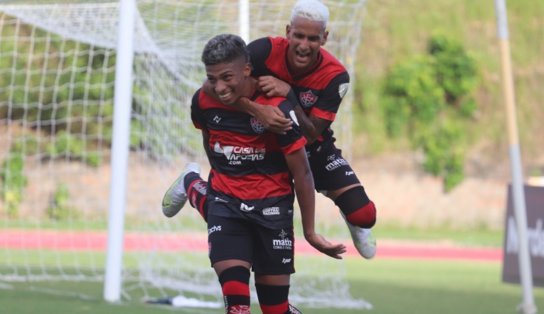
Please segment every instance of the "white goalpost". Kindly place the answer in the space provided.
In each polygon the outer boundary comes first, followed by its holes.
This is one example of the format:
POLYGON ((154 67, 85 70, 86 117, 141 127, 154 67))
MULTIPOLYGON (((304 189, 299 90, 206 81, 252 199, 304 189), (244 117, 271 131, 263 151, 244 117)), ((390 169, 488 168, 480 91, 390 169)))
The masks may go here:
MULTIPOLYGON (((0 282, 7 284, 24 281, 42 290, 42 282, 103 283, 103 298, 110 302, 153 299, 181 294, 191 306, 221 306, 220 289, 207 259, 206 227, 197 212, 188 206, 175 218, 165 219, 160 208, 163 193, 188 161, 197 160, 207 170, 199 132, 193 128, 189 113, 190 99, 205 77, 200 60, 201 50, 208 39, 219 33, 239 33, 246 41, 269 35, 283 35, 294 1, 238 0, 24 0, 1 2, 0 7, 0 232, 0 282)), ((344 265, 324 256, 316 256, 311 263, 298 266, 293 282, 291 299, 299 305, 358 308, 372 308, 368 302, 352 297, 344 265), (324 274, 318 279, 315 272, 324 274)), ((361 39, 365 0, 325 1, 331 11, 330 33, 326 47, 344 63, 355 82, 354 61, 361 39)), ((352 93, 347 93, 334 126, 339 145, 346 155, 350 154, 352 93)), ((317 220, 319 227, 346 229, 335 205, 327 203, 329 208, 319 208, 317 220)), ((77 291, 71 290, 60 293, 85 295, 85 289, 77 291)))
POLYGON ((116 75, 114 90, 114 111, 111 162, 112 166, 110 190, 108 229, 108 240, 104 287, 104 300, 111 302, 116 302, 121 300, 122 274, 122 263, 125 202, 128 164, 130 122, 130 116, 132 85, 133 42, 135 26, 136 4, 134 0, 121 0, 119 9, 120 13, 119 19, 117 52, 118 58, 115 71, 116 75))

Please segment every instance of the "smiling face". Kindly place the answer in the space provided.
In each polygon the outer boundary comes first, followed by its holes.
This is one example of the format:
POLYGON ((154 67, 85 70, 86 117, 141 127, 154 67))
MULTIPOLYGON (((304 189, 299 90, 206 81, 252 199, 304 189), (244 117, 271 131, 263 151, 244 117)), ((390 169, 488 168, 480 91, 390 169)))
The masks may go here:
POLYGON ((208 81, 212 87, 214 92, 222 103, 227 105, 231 105, 237 101, 241 96, 251 96, 251 84, 249 80, 251 72, 251 68, 244 58, 237 58, 234 61, 205 66, 208 81))
POLYGON ((294 72, 293 74, 300 74, 310 69, 318 59, 320 47, 326 43, 328 34, 322 22, 309 20, 303 17, 297 17, 292 20, 291 24, 286 26, 286 37, 289 41, 289 45, 287 53, 287 60, 290 70, 294 72))

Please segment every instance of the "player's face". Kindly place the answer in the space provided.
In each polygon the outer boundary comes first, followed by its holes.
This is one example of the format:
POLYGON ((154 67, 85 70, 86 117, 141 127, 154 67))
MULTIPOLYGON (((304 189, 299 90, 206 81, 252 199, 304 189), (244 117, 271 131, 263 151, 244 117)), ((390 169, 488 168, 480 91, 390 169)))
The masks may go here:
POLYGON ((325 44, 328 34, 321 22, 313 21, 300 17, 296 17, 286 28, 286 36, 289 42, 287 57, 290 69, 298 72, 302 72, 312 67, 318 59, 319 51, 320 47, 325 44))
POLYGON ((245 96, 249 88, 247 83, 251 73, 251 69, 249 64, 245 62, 244 58, 240 58, 232 62, 206 66, 207 79, 217 97, 223 104, 230 105, 236 102, 240 97, 245 96))

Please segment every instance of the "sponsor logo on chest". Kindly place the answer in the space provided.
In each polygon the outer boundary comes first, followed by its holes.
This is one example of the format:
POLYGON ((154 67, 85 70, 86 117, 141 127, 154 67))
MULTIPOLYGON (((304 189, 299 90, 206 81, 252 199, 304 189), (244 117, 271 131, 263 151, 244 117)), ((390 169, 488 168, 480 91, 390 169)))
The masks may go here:
POLYGON ((266 152, 266 147, 258 147, 236 146, 222 146, 218 141, 214 145, 213 149, 215 153, 222 154, 226 157, 229 162, 229 165, 241 165, 243 161, 249 161, 254 162, 264 160, 266 152))

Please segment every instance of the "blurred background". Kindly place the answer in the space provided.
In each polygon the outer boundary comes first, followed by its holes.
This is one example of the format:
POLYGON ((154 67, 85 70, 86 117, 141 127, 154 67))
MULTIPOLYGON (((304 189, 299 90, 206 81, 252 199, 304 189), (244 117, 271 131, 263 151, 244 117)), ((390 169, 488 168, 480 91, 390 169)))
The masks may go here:
MULTIPOLYGON (((155 307, 141 307, 142 301, 182 294, 217 307, 219 290, 206 258, 206 229, 199 215, 187 205, 176 219, 163 218, 160 207, 161 197, 188 161, 199 161, 206 176, 208 169, 198 133, 191 125, 188 107, 193 93, 204 78, 199 54, 205 42, 216 33, 240 32, 238 0, 205 1, 138 0, 135 22, 134 55, 127 184, 124 210, 125 252, 123 256, 122 303, 126 306, 114 310, 102 301, 112 174, 111 151, 113 126, 115 66, 120 2, 72 0, 0 1, 0 283, 0 295, 11 313, 30 313, 38 306, 48 313, 68 311, 92 312, 95 306, 108 313, 151 312, 155 307), (24 302, 27 295, 36 302, 24 302)), ((330 36, 326 47, 348 67, 353 83, 333 126, 339 145, 378 208, 378 222, 374 230, 379 246, 377 258, 369 263, 349 253, 341 264, 302 252, 293 290, 296 300, 311 313, 353 313, 368 309, 380 313, 448 313, 512 313, 521 298, 520 286, 502 283, 501 272, 508 188, 511 178, 505 104, 502 89, 500 55, 494 4, 490 1, 448 0, 324 1, 331 11, 330 36)), ((524 183, 543 186, 544 166, 544 90, 541 86, 544 78, 544 1, 519 0, 507 2, 510 40, 524 183)), ((249 39, 270 35, 283 35, 293 1, 250 1, 249 39)), ((345 242, 352 251, 350 236, 335 205, 318 195, 318 226, 330 239, 345 242)), ((544 291, 536 289, 536 305, 544 309, 544 291)), ((210 313, 210 309, 181 308, 183 313, 210 313)), ((542 230, 529 221, 538 238, 542 230)))

